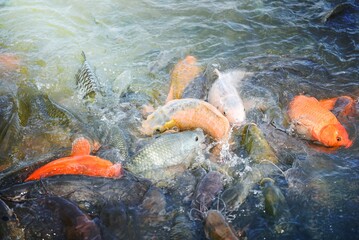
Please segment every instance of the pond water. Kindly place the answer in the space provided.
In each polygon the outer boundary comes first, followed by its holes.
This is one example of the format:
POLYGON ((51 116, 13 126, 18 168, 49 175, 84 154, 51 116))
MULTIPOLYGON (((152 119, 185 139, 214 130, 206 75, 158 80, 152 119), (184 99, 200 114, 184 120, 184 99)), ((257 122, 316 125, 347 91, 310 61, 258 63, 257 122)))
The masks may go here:
MULTIPOLYGON (((283 127, 287 126, 285 114, 288 102, 296 95, 303 93, 322 99, 346 95, 358 100, 359 94, 358 54, 359 42, 359 4, 355 1, 348 1, 349 7, 326 21, 323 17, 342 1, 268 1, 264 0, 218 1, 122 1, 51 1, 1 0, 0 5, 0 56, 7 56, 0 63, 0 92, 2 96, 9 95, 21 98, 19 88, 26 93, 25 85, 31 85, 72 113, 76 112, 88 131, 96 135, 96 124, 117 125, 127 129, 130 136, 130 155, 136 152, 138 141, 142 139, 137 129, 142 116, 139 109, 126 105, 130 101, 152 104, 155 108, 164 104, 169 90, 171 70, 176 62, 188 55, 196 56, 200 65, 209 71, 217 67, 220 71, 240 69, 254 73, 253 77, 241 83, 238 90, 248 109, 248 122, 254 122, 259 125, 280 159, 284 173, 275 179, 286 197, 291 216, 284 220, 292 226, 288 232, 282 233, 275 230, 280 221, 265 216, 260 186, 256 186, 238 210, 230 214, 236 217, 230 222, 235 230, 245 229, 248 239, 355 239, 359 233, 359 145, 356 137, 358 126, 358 114, 341 119, 354 143, 350 148, 329 152, 280 132, 269 125, 268 117, 283 127), (77 95, 75 75, 81 66, 81 54, 83 50, 106 93, 101 101, 86 105, 77 95), (272 109, 264 117, 261 108, 272 109), (135 93, 134 97, 123 97, 127 92, 135 93)), ((36 160, 38 156, 65 147, 69 148, 78 131, 50 126, 40 117, 31 117, 28 126, 22 126, 21 136, 7 136, 1 143, 0 169, 16 166, 20 167, 36 160)), ((169 239, 164 225, 150 229, 152 239, 169 239)), ((198 238, 205 238, 200 225, 198 238)))

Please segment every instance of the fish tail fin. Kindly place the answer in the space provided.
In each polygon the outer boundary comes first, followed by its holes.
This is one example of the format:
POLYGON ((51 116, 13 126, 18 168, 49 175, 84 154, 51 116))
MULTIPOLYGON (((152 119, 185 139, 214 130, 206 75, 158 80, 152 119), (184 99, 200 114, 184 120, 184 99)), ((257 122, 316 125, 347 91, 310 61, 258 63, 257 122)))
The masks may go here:
POLYGON ((83 61, 86 61, 86 56, 83 50, 82 49, 81 56, 83 57, 83 61))

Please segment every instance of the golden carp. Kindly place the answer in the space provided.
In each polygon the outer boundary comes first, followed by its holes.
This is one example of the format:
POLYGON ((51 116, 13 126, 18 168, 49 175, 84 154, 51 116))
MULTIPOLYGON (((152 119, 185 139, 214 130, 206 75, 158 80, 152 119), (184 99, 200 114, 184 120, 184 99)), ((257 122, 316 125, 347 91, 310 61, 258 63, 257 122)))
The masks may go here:
POLYGON ((181 99, 173 100, 167 103, 148 116, 146 120, 142 122, 142 134, 151 135, 156 132, 160 133, 177 126, 181 130, 190 130, 198 128, 202 128, 207 133, 217 141, 228 138, 230 127, 228 120, 212 105, 202 100, 187 98, 189 99, 181 99))
POLYGON ((327 109, 322 106, 317 99, 313 97, 309 97, 302 95, 298 95, 290 102, 288 110, 288 114, 291 121, 293 127, 297 134, 304 138, 304 139, 316 141, 327 147, 338 147, 343 146, 347 148, 351 146, 352 142, 349 138, 346 130, 337 119, 334 114, 327 109))
POLYGON ((174 99, 180 99, 182 96, 183 92, 188 84, 200 74, 201 70, 201 69, 197 64, 197 60, 194 56, 188 55, 186 58, 178 62, 175 66, 171 73, 171 84, 169 93, 167 97, 166 102, 167 102, 174 99))
POLYGON ((213 84, 209 91, 208 96, 208 102, 217 108, 229 121, 231 123, 241 125, 245 120, 246 116, 244 107, 243 102, 238 93, 234 85, 234 81, 241 80, 245 75, 245 73, 241 71, 237 71, 222 73, 216 69, 215 71, 218 76, 218 78, 213 84))

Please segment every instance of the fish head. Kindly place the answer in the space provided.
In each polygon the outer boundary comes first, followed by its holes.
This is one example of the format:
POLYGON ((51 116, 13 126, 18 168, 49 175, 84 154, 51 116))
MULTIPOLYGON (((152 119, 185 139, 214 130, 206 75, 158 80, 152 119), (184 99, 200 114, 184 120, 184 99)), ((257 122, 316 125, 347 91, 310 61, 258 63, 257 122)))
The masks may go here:
POLYGON ((152 135, 155 133, 159 133, 163 132, 168 129, 169 125, 170 124, 166 124, 171 120, 165 115, 167 114, 163 114, 161 110, 157 110, 148 116, 147 119, 142 122, 141 131, 143 134, 148 135, 152 135))
POLYGON ((246 116, 244 107, 242 102, 232 101, 227 101, 227 105, 226 103, 221 110, 222 110, 222 114, 227 118, 230 123, 234 124, 241 125, 244 123, 246 116))
POLYGON ((191 64, 192 65, 196 64, 197 60, 196 57, 192 56, 193 55, 188 55, 188 57, 187 55, 185 59, 184 59, 187 64, 191 64))
POLYGON ((350 140, 347 132, 345 128, 340 124, 330 124, 326 126, 321 129, 320 133, 320 137, 319 135, 320 140, 325 146, 332 147, 338 147, 343 146, 347 148, 348 148, 352 145, 352 141, 350 140))
POLYGON ((196 150, 200 150, 202 147, 202 143, 203 143, 205 139, 205 135, 202 129, 198 128, 198 129, 191 131, 187 131, 181 132, 181 133, 183 137, 182 139, 185 144, 181 145, 183 146, 183 151, 186 152, 191 152, 196 150))

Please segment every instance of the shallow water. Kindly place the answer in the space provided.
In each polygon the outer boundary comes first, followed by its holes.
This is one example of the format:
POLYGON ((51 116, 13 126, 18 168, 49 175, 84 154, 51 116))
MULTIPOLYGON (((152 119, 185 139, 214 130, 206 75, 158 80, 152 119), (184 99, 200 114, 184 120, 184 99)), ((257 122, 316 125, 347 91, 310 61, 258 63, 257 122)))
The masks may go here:
MULTIPOLYGON (((287 198, 291 215, 289 221, 292 228, 288 233, 277 234, 274 229, 277 223, 264 215, 261 192, 253 191, 244 205, 235 213, 236 217, 232 224, 236 230, 249 226, 247 233, 248 239, 324 239, 344 239, 355 238, 359 232, 358 213, 359 195, 359 145, 356 138, 352 147, 329 153, 318 151, 304 142, 285 135, 268 125, 269 118, 282 126, 286 127, 285 110, 290 99, 301 92, 320 98, 348 95, 359 99, 358 55, 359 23, 359 7, 343 16, 324 23, 320 19, 340 1, 180 1, 69 1, 41 1, 12 0, 0 2, 0 54, 14 54, 21 63, 14 69, 0 67, 0 79, 1 95, 5 92, 15 95, 21 83, 33 83, 43 92, 70 111, 78 113, 89 126, 96 121, 106 125, 126 126, 134 136, 138 136, 137 129, 141 115, 137 109, 127 108, 126 101, 120 100, 120 94, 129 90, 142 94, 143 98, 134 100, 159 106, 164 104, 169 88, 169 74, 174 64, 188 54, 196 56, 203 67, 210 70, 217 66, 221 71, 237 68, 253 72, 253 77, 241 83, 238 89, 245 103, 249 106, 248 119, 261 127, 284 164, 285 176, 277 176, 278 183, 287 198), (85 52, 89 63, 96 68, 96 73, 108 95, 89 112, 76 93, 75 75, 81 64, 81 51, 85 52), (259 109, 273 109, 264 115, 259 109)), ((22 164, 41 154, 62 147, 70 147, 72 139, 67 128, 49 129, 45 132, 38 128, 26 129, 26 136, 15 153, 9 153, 9 147, 1 146, 3 166, 22 164)), ((356 137, 358 126, 358 116, 343 119, 352 139, 356 137)), ((130 153, 136 152, 136 146, 131 146, 130 153)), ((7 145, 19 144, 10 139, 7 145)))

